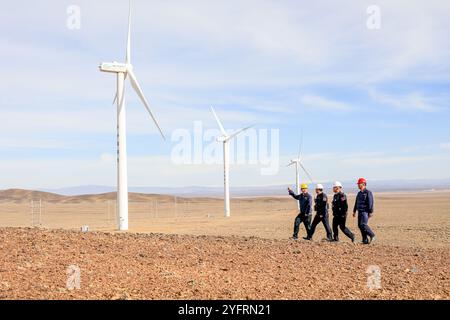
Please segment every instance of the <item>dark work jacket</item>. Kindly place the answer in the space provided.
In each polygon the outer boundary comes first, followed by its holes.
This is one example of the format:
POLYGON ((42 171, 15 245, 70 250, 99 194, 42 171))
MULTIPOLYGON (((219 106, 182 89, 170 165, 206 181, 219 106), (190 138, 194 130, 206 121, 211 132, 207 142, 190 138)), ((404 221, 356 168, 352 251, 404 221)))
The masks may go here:
POLYGON ((353 211, 355 214, 357 210, 360 214, 362 212, 366 212, 370 214, 373 213, 374 207, 374 198, 372 192, 366 189, 363 191, 359 191, 356 198, 354 207, 353 211))
POLYGON ((347 196, 342 192, 340 192, 333 195, 332 207, 333 215, 335 216, 344 217, 347 215, 348 209, 348 205, 347 196))
POLYGON ((318 194, 315 199, 315 206, 314 208, 318 215, 326 215, 328 212, 328 202, 327 195, 324 193, 320 193, 322 194, 318 194))
POLYGON ((308 193, 305 194, 301 193, 298 195, 296 195, 293 191, 289 191, 289 194, 294 198, 299 201, 300 205, 300 213, 306 215, 311 215, 312 213, 312 196, 308 193))

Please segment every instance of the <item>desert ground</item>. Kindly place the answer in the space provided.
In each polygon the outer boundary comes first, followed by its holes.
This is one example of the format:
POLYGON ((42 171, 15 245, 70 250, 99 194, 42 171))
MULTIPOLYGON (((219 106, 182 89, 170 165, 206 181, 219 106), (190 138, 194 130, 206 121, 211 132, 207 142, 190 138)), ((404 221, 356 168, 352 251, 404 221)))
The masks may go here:
MULTIPOLYGON (((296 202, 289 197, 232 198, 232 218, 223 218, 221 199, 201 198, 184 198, 156 195, 130 194, 130 231, 126 233, 115 232, 115 194, 68 197, 45 193, 20 190, 0 190, 0 299, 450 299, 450 277, 448 273, 450 258, 450 191, 407 193, 376 193, 376 212, 370 223, 377 235, 377 242, 368 246, 352 243, 341 234, 341 243, 323 243, 324 229, 319 225, 313 242, 289 240, 296 214, 296 202), (68 290, 66 286, 68 266, 79 266, 81 283, 80 289, 68 290), (379 268, 381 274, 380 287, 372 290, 366 286, 371 276, 367 269, 379 268), (88 225, 90 231, 86 233, 79 232, 82 225, 88 225)), ((350 216, 348 226, 360 237, 355 219, 350 216)), ((355 195, 349 195, 351 204, 355 195)))

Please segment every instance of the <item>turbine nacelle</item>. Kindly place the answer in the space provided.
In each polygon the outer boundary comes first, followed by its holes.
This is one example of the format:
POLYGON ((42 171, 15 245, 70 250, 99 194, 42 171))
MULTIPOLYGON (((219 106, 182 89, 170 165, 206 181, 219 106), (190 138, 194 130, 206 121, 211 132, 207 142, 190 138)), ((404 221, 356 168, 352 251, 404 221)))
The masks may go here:
POLYGON ((314 180, 310 174, 306 169, 301 158, 299 157, 300 158, 292 159, 291 159, 287 166, 288 167, 292 167, 290 166, 296 165, 297 170, 298 169, 301 168, 306 174, 312 183, 314 180))
POLYGON ((301 159, 291 159, 287 165, 287 167, 289 167, 295 164, 301 164, 301 159))
POLYGON ((108 63, 110 62, 103 62, 99 67, 100 71, 104 72, 115 73, 125 73, 129 70, 130 66, 129 64, 114 62, 108 63))
POLYGON ((227 141, 228 139, 228 137, 226 136, 220 136, 216 138, 217 142, 222 142, 222 143, 227 141))

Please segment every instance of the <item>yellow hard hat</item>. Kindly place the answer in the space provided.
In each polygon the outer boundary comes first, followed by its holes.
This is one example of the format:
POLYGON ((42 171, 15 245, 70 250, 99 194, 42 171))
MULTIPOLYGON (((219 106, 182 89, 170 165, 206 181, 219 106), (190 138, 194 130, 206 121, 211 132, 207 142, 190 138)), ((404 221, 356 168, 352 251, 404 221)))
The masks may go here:
POLYGON ((301 185, 301 189, 308 189, 308 184, 304 183, 302 184, 301 185))

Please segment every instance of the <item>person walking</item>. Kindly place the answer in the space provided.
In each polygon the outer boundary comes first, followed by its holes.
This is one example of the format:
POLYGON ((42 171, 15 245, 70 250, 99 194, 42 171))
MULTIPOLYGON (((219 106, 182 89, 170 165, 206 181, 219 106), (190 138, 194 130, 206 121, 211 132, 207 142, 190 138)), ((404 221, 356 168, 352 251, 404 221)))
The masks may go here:
POLYGON ((369 244, 374 242, 376 238, 375 235, 371 229, 368 224, 369 220, 373 215, 374 211, 374 198, 372 192, 367 189, 367 180, 361 177, 357 182, 359 190, 360 190, 357 195, 353 211, 353 217, 355 217, 357 211, 358 215, 358 226, 361 232, 363 244, 369 244))
POLYGON ((312 212, 312 196, 308 192, 308 184, 301 184, 301 193, 298 195, 295 194, 291 188, 288 188, 289 195, 290 195, 295 199, 299 201, 300 207, 300 211, 295 219, 294 226, 294 232, 292 238, 293 240, 297 240, 300 226, 302 222, 305 227, 307 235, 310 229, 312 212))
POLYGON ((322 222, 326 231, 327 239, 328 241, 332 241, 332 234, 331 229, 329 225, 328 204, 328 200, 327 196, 323 191, 324 188, 322 184, 316 184, 316 193, 315 204, 314 208, 316 212, 316 214, 311 225, 308 235, 303 239, 308 240, 312 240, 313 235, 315 232, 317 225, 322 222))
POLYGON ((346 194, 342 190, 343 187, 341 182, 336 181, 333 186, 333 190, 334 194, 332 204, 333 219, 332 222, 333 236, 333 240, 337 242, 339 241, 339 227, 342 232, 354 242, 355 238, 354 234, 346 227, 346 222, 348 210, 348 203, 346 194))

